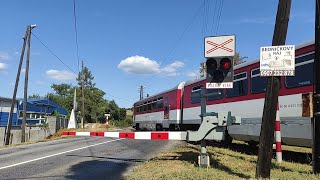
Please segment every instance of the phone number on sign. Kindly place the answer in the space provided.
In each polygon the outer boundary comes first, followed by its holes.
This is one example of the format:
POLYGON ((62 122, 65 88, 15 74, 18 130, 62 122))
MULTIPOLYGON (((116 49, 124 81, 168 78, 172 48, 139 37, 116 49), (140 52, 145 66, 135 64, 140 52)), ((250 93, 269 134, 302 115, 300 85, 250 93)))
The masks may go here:
POLYGON ((292 70, 264 70, 260 71, 260 76, 294 76, 294 71, 292 70))

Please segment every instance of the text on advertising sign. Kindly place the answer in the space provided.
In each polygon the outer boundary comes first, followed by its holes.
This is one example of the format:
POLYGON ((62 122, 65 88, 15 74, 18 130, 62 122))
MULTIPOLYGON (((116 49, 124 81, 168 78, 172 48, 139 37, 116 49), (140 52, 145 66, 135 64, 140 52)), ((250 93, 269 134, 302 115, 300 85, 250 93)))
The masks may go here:
POLYGON ((275 46, 261 47, 260 50, 260 76, 294 76, 295 66, 295 46, 293 45, 286 45, 284 46, 275 46))

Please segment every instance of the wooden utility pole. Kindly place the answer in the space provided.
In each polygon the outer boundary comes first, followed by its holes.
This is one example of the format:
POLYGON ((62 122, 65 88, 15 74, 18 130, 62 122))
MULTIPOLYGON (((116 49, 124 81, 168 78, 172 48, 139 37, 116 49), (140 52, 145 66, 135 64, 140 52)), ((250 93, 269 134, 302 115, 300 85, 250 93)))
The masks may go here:
MULTIPOLYGON (((279 77, 272 76, 268 78, 268 82, 264 105, 263 115, 262 119, 260 136, 259 143, 259 149, 256 170, 256 179, 265 178, 270 178, 271 162, 272 158, 274 137, 275 123, 277 105, 280 86, 281 81, 279 77)), ((286 38, 289 19, 291 4, 291 0, 279 0, 279 1, 273 37, 272 46, 284 45, 286 38)))
POLYGON ((17 90, 19 82, 20 77, 21 69, 22 66, 25 49, 26 44, 28 36, 28 34, 30 26, 27 26, 27 29, 25 35, 23 39, 24 40, 21 54, 20 58, 20 62, 19 62, 17 74, 15 84, 12 100, 11 107, 9 115, 8 120, 6 131, 5 141, 5 145, 9 145, 11 131, 12 121, 13 113, 16 103, 16 98, 17 90))
POLYGON ((313 90, 314 94, 313 105, 314 103, 313 118, 313 148, 313 173, 318 174, 320 173, 320 121, 320 116, 319 118, 320 112, 320 60, 320 26, 319 19, 320 21, 319 14, 319 0, 316 0, 315 31, 315 48, 314 69, 314 88, 313 90))
POLYGON ((84 69, 83 60, 82 63, 82 74, 81 72, 82 80, 82 113, 81 124, 81 128, 84 128, 84 118, 85 114, 84 110, 85 112, 84 105, 84 100, 85 102, 84 93, 84 80, 85 76, 84 73, 84 69))
POLYGON ((28 25, 28 31, 29 29, 28 35, 27 42, 28 40, 27 53, 26 65, 25 76, 24 93, 23 113, 23 117, 21 126, 22 132, 21 137, 21 141, 22 143, 26 141, 25 136, 26 116, 27 102, 28 81, 29 69, 30 51, 31 32, 31 27, 32 26, 28 25))

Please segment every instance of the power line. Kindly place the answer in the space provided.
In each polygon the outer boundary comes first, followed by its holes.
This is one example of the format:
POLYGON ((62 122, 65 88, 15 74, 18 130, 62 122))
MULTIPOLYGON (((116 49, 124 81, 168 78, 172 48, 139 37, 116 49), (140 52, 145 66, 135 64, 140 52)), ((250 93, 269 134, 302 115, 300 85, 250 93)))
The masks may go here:
POLYGON ((211 26, 212 24, 211 28, 211 32, 213 35, 214 31, 215 25, 214 27, 215 23, 215 20, 217 20, 216 17, 216 15, 218 15, 217 11, 218 9, 217 10, 218 4, 218 0, 215 1, 213 16, 211 26))
POLYGON ((45 45, 33 32, 31 32, 32 34, 44 47, 53 55, 63 64, 71 71, 76 75, 79 75, 73 70, 65 63, 52 51, 48 48, 49 47, 45 45))
MULTIPOLYGON (((197 10, 192 18, 191 22, 188 24, 180 36, 175 44, 179 44, 182 39, 184 36, 186 32, 190 27, 193 23, 195 18, 197 17, 200 12, 200 11, 204 5, 204 3, 202 3, 202 4, 197 10)), ((168 54, 162 63, 169 59, 169 57, 173 52, 176 48, 176 46, 174 46, 169 52, 168 54)))
MULTIPOLYGON (((177 45, 177 43, 178 45, 184 36, 186 32, 190 27, 193 23, 195 19, 198 15, 199 14, 201 9, 204 7, 205 3, 205 1, 203 1, 203 2, 195 12, 192 18, 190 23, 187 25, 179 37, 172 49, 171 49, 166 57, 167 58, 163 58, 165 59, 161 62, 159 63, 163 63, 162 64, 168 60, 170 55, 173 53, 177 45)), ((147 84, 148 82, 147 80, 145 84, 149 85, 147 84)))
POLYGON ((221 2, 219 14, 217 23, 216 34, 218 33, 218 32, 220 21, 222 11, 224 0, 221 1, 221 2))
MULTIPOLYGON (((73 70, 65 63, 51 50, 50 50, 48 46, 43 43, 33 32, 31 32, 32 34, 44 47, 53 55, 64 65, 71 71, 76 75, 79 75, 73 70)), ((135 98, 139 97, 137 96, 133 98, 123 98, 115 96, 108 94, 106 95, 114 98, 130 101, 135 101, 135 98)))
POLYGON ((76 7, 75 0, 73 0, 73 8, 74 24, 75 35, 76 41, 76 46, 77 54, 78 66, 78 70, 80 73, 79 65, 80 67, 79 52, 78 37, 77 24, 76 11, 76 7))

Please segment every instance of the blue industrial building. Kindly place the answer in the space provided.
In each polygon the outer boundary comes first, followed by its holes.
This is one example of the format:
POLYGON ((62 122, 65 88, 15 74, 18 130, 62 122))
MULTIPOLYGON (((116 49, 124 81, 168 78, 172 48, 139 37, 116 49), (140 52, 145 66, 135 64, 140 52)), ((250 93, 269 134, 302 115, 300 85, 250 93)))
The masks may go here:
MULTIPOLYGON (((60 116, 65 117, 67 116, 67 111, 59 105, 48 99, 29 99, 27 100, 26 123, 29 124, 40 124, 44 123, 45 119, 45 116, 51 115, 55 112, 54 111, 58 112, 60 116)), ((2 126, 7 125, 9 113, 10 111, 12 99, 0 97, 0 126, 2 126)), ((14 110, 13 118, 12 121, 12 125, 20 125, 22 121, 23 115, 23 99, 19 99, 16 103, 14 110)))

